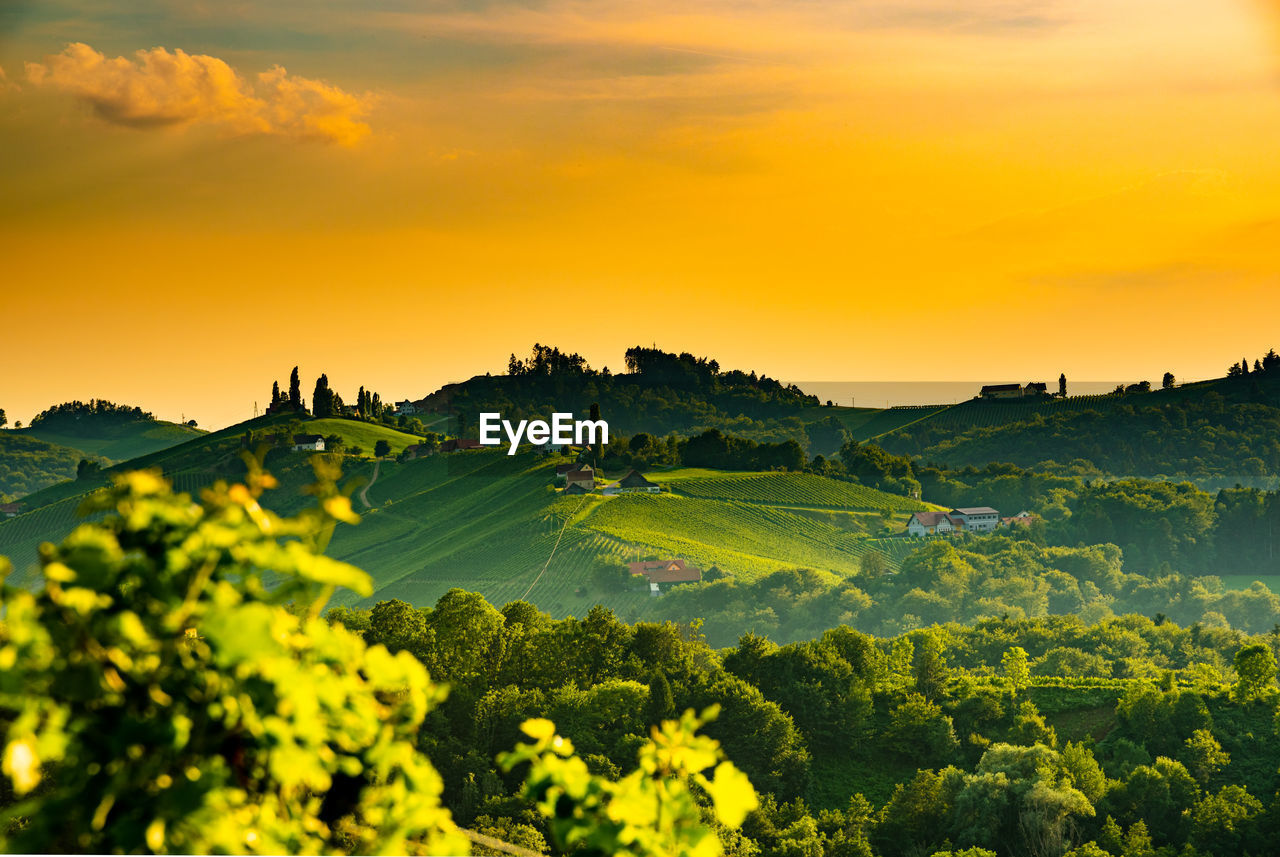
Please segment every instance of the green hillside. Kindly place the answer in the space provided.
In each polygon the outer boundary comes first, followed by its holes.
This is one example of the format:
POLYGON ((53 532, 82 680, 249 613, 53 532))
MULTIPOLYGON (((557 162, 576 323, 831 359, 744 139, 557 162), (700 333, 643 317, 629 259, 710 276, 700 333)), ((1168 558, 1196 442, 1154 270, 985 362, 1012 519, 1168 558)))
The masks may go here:
POLYGON ((994 461, 1032 469, 1053 470, 1056 465, 1082 464, 1112 475, 1192 479, 1207 485, 1266 484, 1265 479, 1280 475, 1280 380, 1279 367, 1260 372, 1147 392, 1071 397, 964 402, 932 412, 877 436, 874 441, 888 451, 954 466, 983 466, 994 461))
POLYGON ((565 460, 485 451, 382 464, 377 481, 367 490, 371 507, 360 526, 339 528, 330 546, 330 554, 370 570, 379 588, 369 603, 393 596, 417 604, 431 603, 453 586, 480 592, 496 604, 523 597, 554 614, 579 613, 601 601, 624 613, 644 604, 645 594, 599 587, 592 578, 596 565, 655 555, 682 557, 703 568, 713 566, 746 581, 785 567, 802 565, 845 576, 857 570, 861 555, 874 545, 893 561, 902 555, 903 540, 873 539, 867 531, 884 527, 886 509, 894 526, 901 527, 908 510, 927 506, 852 484, 799 473, 754 474, 685 469, 650 475, 673 490, 659 495, 564 497, 554 485, 555 464, 565 460))
MULTIPOLYGON (((855 484, 802 473, 742 473, 684 468, 651 475, 670 490, 658 495, 564 497, 555 484, 555 465, 569 459, 506 454, 497 450, 440 455, 404 461, 344 457, 345 477, 356 482, 354 504, 365 518, 359 526, 340 526, 329 547, 330 554, 368 569, 379 588, 369 603, 391 597, 428 605, 453 586, 480 592, 496 604, 524 597, 555 615, 579 614, 599 601, 632 615, 646 604, 646 593, 599 584, 596 569, 649 555, 678 556, 704 568, 714 566, 746 582, 786 567, 806 566, 844 578, 858 569, 861 556, 873 547, 896 564, 911 546, 905 540, 881 538, 887 528, 901 529, 909 510, 931 507, 855 484)), ((220 477, 237 477, 244 469, 239 457, 245 431, 274 432, 288 419, 273 417, 226 429, 127 464, 162 468, 178 490, 192 492, 220 477)), ((62 536, 76 524, 79 499, 99 481, 61 484, 33 496, 29 512, 0 523, 0 554, 12 556, 20 580, 31 580, 39 542, 62 536)), ((284 513, 308 503, 300 489, 312 479, 307 455, 273 450, 266 463, 282 484, 266 502, 284 513)), ((416 438, 387 428, 346 420, 303 421, 306 432, 342 434, 348 446, 370 450, 378 438, 401 450, 416 438)))
MULTIPOLYGON (((214 432, 194 434, 184 442, 105 468, 93 478, 75 480, 75 466, 71 467, 70 478, 26 496, 22 501, 23 514, 0 522, 0 554, 12 558, 18 581, 27 579, 36 561, 36 550, 41 541, 60 538, 78 522, 76 510, 84 494, 106 484, 112 473, 133 469, 160 468, 179 491, 195 492, 221 478, 236 479, 244 474, 243 441, 246 430, 260 434, 286 433, 292 423, 303 432, 342 435, 349 449, 361 447, 363 456, 346 456, 347 477, 367 480, 372 473, 371 455, 377 439, 386 439, 396 453, 420 438, 392 429, 351 420, 306 420, 299 423, 289 415, 259 418, 214 432)), ((306 454, 277 449, 267 453, 267 466, 282 484, 271 501, 282 513, 295 511, 310 500, 300 490, 314 478, 306 454)))
POLYGON ((40 426, 0 431, 0 494, 20 498, 62 481, 75 478, 79 460, 86 459, 107 465, 132 459, 176 445, 206 433, 193 427, 149 419, 122 423, 88 418, 76 424, 76 431, 53 430, 40 426))
POLYGON ((19 498, 52 484, 75 477, 78 462, 87 456, 80 450, 27 436, 23 431, 6 430, 0 432, 0 495, 9 498, 19 498))

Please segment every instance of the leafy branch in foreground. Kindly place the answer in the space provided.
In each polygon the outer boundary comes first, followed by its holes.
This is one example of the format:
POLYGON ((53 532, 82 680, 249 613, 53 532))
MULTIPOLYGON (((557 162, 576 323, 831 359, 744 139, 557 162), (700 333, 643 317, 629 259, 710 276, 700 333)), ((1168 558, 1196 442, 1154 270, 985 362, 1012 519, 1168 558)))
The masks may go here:
POLYGON ((703 811, 694 797, 698 790, 710 795, 716 822, 735 829, 758 804, 757 795, 746 775, 725 759, 717 740, 696 733, 703 724, 719 715, 719 706, 712 705, 697 716, 689 709, 679 721, 667 720, 651 730, 651 738, 639 751, 639 767, 617 782, 591 774, 569 740, 557 735, 552 721, 540 718, 527 720, 520 728, 533 740, 499 756, 500 765, 507 771, 526 761, 532 763, 523 792, 547 819, 549 830, 560 848, 578 854, 645 855, 688 855, 702 857, 721 854, 723 850, 714 826, 704 821, 703 811), (702 773, 714 767, 711 777, 702 773))
POLYGON ((151 472, 129 473, 87 502, 87 511, 107 513, 100 523, 80 525, 60 546, 42 545, 44 589, 36 593, 0 586, 0 708, 11 722, 4 738, 3 769, 21 800, 0 818, 0 851, 245 853, 398 852, 413 838, 432 853, 464 853, 467 847, 440 801, 441 778, 413 743, 420 723, 445 694, 407 652, 393 654, 319 618, 319 609, 337 585, 369 595, 371 583, 361 570, 318 554, 337 520, 356 521, 349 502, 317 458, 316 507, 295 518, 280 518, 259 504, 261 493, 276 483, 253 465, 245 484, 218 483, 194 501, 151 472))

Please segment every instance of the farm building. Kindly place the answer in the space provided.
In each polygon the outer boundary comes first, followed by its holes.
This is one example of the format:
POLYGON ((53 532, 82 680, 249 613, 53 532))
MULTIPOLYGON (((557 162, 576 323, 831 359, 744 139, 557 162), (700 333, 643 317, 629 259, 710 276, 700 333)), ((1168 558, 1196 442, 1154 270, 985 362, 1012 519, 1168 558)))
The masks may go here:
POLYGON ((1030 526, 1037 517, 1024 510, 1013 516, 1001 518, 1001 526, 1009 527, 1016 526, 1030 526))
POLYGON ((984 385, 979 393, 981 399, 1013 399, 1017 398, 1047 396, 1048 392, 1047 384, 1043 382, 1030 382, 1025 385, 1015 384, 984 385))
POLYGON ((958 520, 962 523, 963 529, 974 532, 988 532, 996 530, 1000 524, 1000 516, 996 509, 989 507, 968 507, 953 509, 947 514, 952 521, 958 520))
POLYGON ((651 595, 658 595, 663 588, 684 583, 692 583, 701 582, 703 572, 699 568, 687 565, 682 558, 672 560, 661 560, 632 562, 628 564, 633 579, 643 576, 648 582, 651 595))
POLYGON ((912 536, 941 535, 964 529, 963 521, 954 520, 947 513, 939 512, 914 512, 907 522, 907 533, 912 536))
POLYGON ((2 514, 6 517, 14 517, 21 513, 21 503, 8 503, 0 505, 0 514, 2 514))
POLYGON ((1021 398, 1024 394, 1024 388, 1019 384, 1012 384, 985 385, 981 388, 980 397, 984 399, 1006 399, 1021 398))
POLYGON ((323 436, 316 434, 295 434, 292 439, 293 441, 292 451, 325 451, 325 442, 323 436))
POLYGON ((616 483, 604 489, 606 495, 629 493, 658 493, 662 490, 659 485, 650 481, 633 468, 629 473, 616 483))
POLYGON ((405 401, 396 402, 394 412, 396 416, 407 415, 415 415, 422 412, 414 402, 410 400, 403 400, 405 401))
POLYGON ((582 465, 577 468, 569 471, 565 473, 566 491, 577 484, 589 491, 595 490, 595 477, 593 469, 588 465, 582 465))
POLYGON ((570 482, 563 490, 564 495, 584 495, 593 493, 593 489, 588 487, 582 482, 570 482))
POLYGON ((441 452, 448 453, 457 451, 481 449, 482 447, 478 440, 465 438, 452 438, 442 442, 439 448, 441 452))
POLYGON ((561 464, 557 465, 556 472, 557 479, 564 482, 568 473, 582 468, 591 469, 588 465, 584 465, 580 463, 574 462, 573 463, 561 464))

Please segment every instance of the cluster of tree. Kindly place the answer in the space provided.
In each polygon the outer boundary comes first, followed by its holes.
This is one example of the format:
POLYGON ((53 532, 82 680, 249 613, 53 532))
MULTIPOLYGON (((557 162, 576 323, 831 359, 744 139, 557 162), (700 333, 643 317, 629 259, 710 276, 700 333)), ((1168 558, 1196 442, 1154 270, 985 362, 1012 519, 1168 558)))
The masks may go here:
POLYGON ((445 779, 444 799, 461 824, 491 831, 509 841, 546 842, 546 829, 521 796, 518 780, 493 762, 494 755, 519 737, 519 724, 530 718, 554 719, 594 773, 623 774, 653 722, 714 699, 721 707, 721 718, 706 727, 765 796, 738 833, 721 834, 729 853, 835 855, 1062 855, 1072 848, 1079 857, 1157 854, 1234 855, 1261 848, 1280 820, 1280 806, 1263 805, 1280 782, 1270 724, 1277 711, 1275 636, 1250 638, 1231 630, 1129 617, 1089 625, 1077 619, 987 620, 977 625, 930 628, 879 640, 842 625, 818 633, 815 639, 779 646, 752 632, 719 653, 708 646, 697 623, 624 623, 600 606, 580 619, 554 620, 523 601, 495 609, 476 594, 451 589, 432 609, 387 600, 368 610, 337 607, 327 617, 390 649, 409 651, 452 689, 449 700, 426 720, 420 742, 445 779), (1087 680, 1074 677, 1072 651, 1094 651, 1146 678, 1087 680), (1100 741, 1078 726, 1084 713, 1105 724, 1100 741))
MULTIPOLYGON (((1273 349, 1269 349, 1267 353, 1262 358, 1254 360, 1252 370, 1253 374, 1271 373, 1280 367, 1280 357, 1273 349)), ((1243 377, 1251 374, 1250 365, 1248 359, 1244 357, 1239 364, 1231 364, 1227 371, 1227 377, 1243 377)))
MULTIPOLYGON (((522 377, 526 378, 577 375, 593 375, 597 374, 584 357, 576 353, 563 352, 557 347, 534 343, 530 356, 522 360, 512 353, 509 358, 507 374, 511 377, 522 377)), ((602 374, 607 375, 609 370, 605 367, 602 374)))
POLYGON ((291 371, 289 388, 287 396, 282 394, 278 381, 273 383, 270 403, 266 411, 268 415, 286 412, 300 413, 305 411, 305 402, 302 397, 299 370, 296 365, 291 371))
POLYGON ((1141 399, 1141 405, 1122 399, 1100 401, 1096 407, 1047 407, 1009 421, 984 426, 975 406, 961 405, 954 413, 901 428, 878 440, 890 452, 957 466, 979 466, 992 462, 1006 462, 1040 470, 1058 470, 1063 462, 1080 463, 1111 475, 1166 476, 1197 479, 1247 480, 1280 475, 1280 374, 1273 372, 1259 382, 1219 382, 1211 389, 1183 388, 1141 399), (973 422, 963 422, 966 408, 974 412, 973 422))
POLYGON ((115 426, 155 419, 154 414, 135 406, 121 405, 105 400, 93 399, 87 402, 73 401, 51 406, 33 417, 30 423, 30 428, 39 428, 58 433, 71 435, 100 432, 104 426, 115 426))
POLYGON ((1225 588, 1218 576, 1193 577, 1172 572, 1156 575, 1126 573, 1120 550, 1112 544, 1070 548, 1040 546, 1027 539, 983 535, 958 543, 935 541, 905 558, 898 573, 889 573, 889 560, 872 548, 864 555, 861 575, 840 580, 825 572, 803 569, 781 570, 749 583, 732 578, 679 586, 637 615, 646 618, 660 616, 686 622, 702 620, 704 631, 714 644, 725 645, 744 628, 753 628, 776 639, 802 639, 838 623, 870 633, 888 635, 937 623, 979 621, 989 617, 1031 619, 1070 614, 1093 622, 1133 610, 1173 620, 1261 632, 1273 629, 1280 614, 1280 597, 1259 582, 1243 590, 1225 588))
MULTIPOLYGON (((326 374, 322 373, 316 380, 311 401, 310 414, 318 419, 341 416, 353 416, 363 420, 375 422, 390 422, 394 416, 384 405, 379 394, 361 386, 357 394, 354 414, 347 414, 345 402, 340 394, 331 388, 326 374)), ((287 412, 306 413, 306 403, 302 397, 298 367, 294 367, 291 374, 288 396, 282 394, 278 382, 273 382, 271 401, 266 411, 267 415, 287 412)))
POLYGON ((531 356, 523 360, 512 355, 507 375, 485 375, 445 387, 425 399, 431 411, 453 415, 459 436, 474 435, 480 412, 497 412, 511 420, 548 418, 551 409, 585 414, 592 402, 598 404, 613 433, 633 434, 643 432, 661 436, 674 432, 687 436, 712 428, 762 441, 775 442, 791 439, 806 443, 806 423, 814 419, 805 412, 819 403, 816 397, 754 372, 722 371, 714 360, 635 347, 627 351, 629 372, 615 374, 594 369, 578 354, 567 354, 553 347, 536 345, 531 356))

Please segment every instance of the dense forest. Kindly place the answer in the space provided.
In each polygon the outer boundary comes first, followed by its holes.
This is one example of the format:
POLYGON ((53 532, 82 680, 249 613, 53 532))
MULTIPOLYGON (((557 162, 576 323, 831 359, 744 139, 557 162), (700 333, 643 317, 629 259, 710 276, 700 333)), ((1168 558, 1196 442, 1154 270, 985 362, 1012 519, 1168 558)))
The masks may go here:
POLYGON ((727 650, 708 647, 695 624, 622 623, 601 607, 584 618, 555 621, 521 601, 496 609, 475 595, 455 589, 428 610, 386 601, 369 611, 331 610, 329 619, 360 631, 367 641, 412 652, 433 675, 450 681, 451 695, 423 726, 423 744, 445 778, 445 801, 464 823, 537 842, 538 817, 518 799, 518 780, 497 769, 491 758, 518 738, 520 721, 547 716, 562 727, 592 769, 615 777, 628 769, 649 725, 686 707, 721 704, 721 717, 707 727, 765 796, 761 807, 726 844, 732 853, 929 855, 949 849, 984 848, 1001 855, 1059 854, 1089 841, 1080 854, 1138 855, 1171 846, 1177 854, 1261 854, 1280 816, 1274 803, 1279 757, 1273 739, 1277 637, 1248 638, 1229 630, 1128 617, 1087 626, 1078 620, 990 621, 878 639, 835 626, 813 640, 780 647, 751 632, 727 650), (1071 667, 1084 652, 1114 673, 1133 665, 1145 678, 1082 681, 1071 667))
MULTIPOLYGON (((810 569, 785 569, 749 583, 729 578, 677 587, 642 615, 702 623, 702 630, 714 646, 729 645, 745 629, 782 641, 809 639, 838 624, 872 634, 889 636, 936 624, 983 621, 993 618, 1011 622, 1069 615, 1094 623, 1122 614, 1139 613, 1155 620, 1236 628, 1259 633, 1272 631, 1280 617, 1280 596, 1258 582, 1246 590, 1226 589, 1217 576, 1197 577, 1171 572, 1155 575, 1126 572, 1121 551, 1111 543, 1077 548, 1039 546, 1025 534, 1020 538, 981 535, 956 542, 936 540, 909 555, 894 574, 883 557, 873 551, 863 557, 862 574, 846 579, 810 569)), ((1133 676, 1125 666, 1085 657, 1063 675, 1084 677, 1133 676)))
POLYGON ((8 502, 52 484, 69 479, 75 478, 78 466, 84 455, 80 450, 48 442, 13 431, 0 432, 0 502, 8 502))

